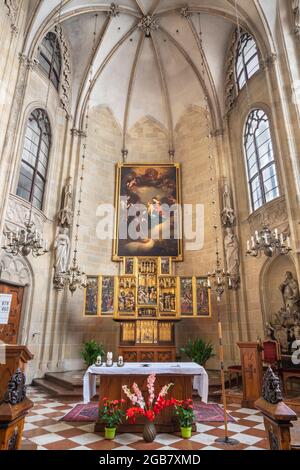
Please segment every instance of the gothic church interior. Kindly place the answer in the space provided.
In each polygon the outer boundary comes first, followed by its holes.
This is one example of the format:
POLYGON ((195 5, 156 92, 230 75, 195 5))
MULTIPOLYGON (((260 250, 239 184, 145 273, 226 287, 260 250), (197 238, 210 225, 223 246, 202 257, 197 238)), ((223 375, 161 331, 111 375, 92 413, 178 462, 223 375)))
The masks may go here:
POLYGON ((122 0, 4 0, 0 2, 0 301, 0 450, 220 450, 292 450, 300 447, 300 289, 300 151, 300 0, 122 0), (139 417, 107 424, 103 398, 120 401, 120 415, 129 416, 133 381, 145 397, 152 386, 166 409, 145 408, 138 400, 139 417), (193 416, 189 426, 184 426, 179 413, 193 401, 193 416), (275 417, 284 406, 284 423, 275 417), (116 427, 116 433, 111 439, 105 432, 116 427), (192 429, 189 437, 182 436, 184 427, 192 429), (170 378, 175 384, 164 389, 170 378))

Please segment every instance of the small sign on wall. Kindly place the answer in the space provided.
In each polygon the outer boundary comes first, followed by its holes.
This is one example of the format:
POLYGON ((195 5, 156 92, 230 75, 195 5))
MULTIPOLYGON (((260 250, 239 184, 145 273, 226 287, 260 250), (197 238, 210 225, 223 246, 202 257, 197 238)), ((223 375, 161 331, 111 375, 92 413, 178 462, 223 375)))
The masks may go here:
POLYGON ((8 324, 11 306, 12 300, 12 294, 0 294, 0 325, 6 325, 8 324))

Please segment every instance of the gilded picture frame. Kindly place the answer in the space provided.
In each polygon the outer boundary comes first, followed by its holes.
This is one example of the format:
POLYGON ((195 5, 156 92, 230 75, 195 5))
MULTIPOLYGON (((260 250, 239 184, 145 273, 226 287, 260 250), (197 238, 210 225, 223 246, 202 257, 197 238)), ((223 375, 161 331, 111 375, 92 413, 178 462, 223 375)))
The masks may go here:
POLYGON ((194 277, 180 277, 180 312, 182 317, 192 318, 195 314, 195 304, 194 299, 195 301, 194 292, 194 277))
POLYGON ((152 164, 116 164, 115 213, 115 221, 113 251, 113 261, 121 261, 125 258, 144 257, 169 257, 176 261, 183 261, 182 223, 181 209, 175 215, 173 211, 167 211, 166 207, 182 207, 181 186, 181 168, 179 164, 152 164), (144 215, 153 231, 146 233, 139 240, 134 240, 127 236, 129 226, 131 219, 126 217, 130 208, 134 207, 135 203, 141 205, 145 208, 144 215), (164 239, 163 230, 169 223, 171 236, 164 239), (161 235, 156 237, 151 236, 156 233, 161 235))
POLYGON ((115 312, 115 308, 116 302, 115 304, 116 290, 116 280, 114 276, 106 276, 102 275, 104 276, 100 276, 99 285, 99 311, 101 316, 106 317, 113 317, 115 312))
POLYGON ((88 284, 84 292, 84 310, 83 315, 90 318, 99 316, 99 311, 100 289, 100 280, 99 276, 87 276, 88 284))
POLYGON ((194 277, 194 313, 197 318, 202 318, 211 319, 212 317, 211 291, 210 287, 208 289, 207 277, 202 276, 194 277))

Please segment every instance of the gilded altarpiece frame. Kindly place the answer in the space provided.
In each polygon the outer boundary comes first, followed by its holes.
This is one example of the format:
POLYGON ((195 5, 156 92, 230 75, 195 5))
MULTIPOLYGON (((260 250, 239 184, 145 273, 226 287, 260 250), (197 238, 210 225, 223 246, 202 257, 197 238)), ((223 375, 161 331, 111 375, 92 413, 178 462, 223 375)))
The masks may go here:
POLYGON ((116 185, 115 200, 116 214, 113 250, 113 261, 121 261, 125 258, 154 257, 170 258, 177 261, 183 261, 182 224, 182 215, 181 206, 182 202, 181 191, 181 173, 179 164, 116 164, 116 185), (128 227, 134 220, 134 216, 128 216, 130 208, 139 205, 144 208, 143 218, 148 221, 148 233, 142 234, 138 240, 130 239, 128 227), (166 238, 164 229, 170 226, 170 236, 166 238), (175 211, 171 209, 178 208, 175 211))

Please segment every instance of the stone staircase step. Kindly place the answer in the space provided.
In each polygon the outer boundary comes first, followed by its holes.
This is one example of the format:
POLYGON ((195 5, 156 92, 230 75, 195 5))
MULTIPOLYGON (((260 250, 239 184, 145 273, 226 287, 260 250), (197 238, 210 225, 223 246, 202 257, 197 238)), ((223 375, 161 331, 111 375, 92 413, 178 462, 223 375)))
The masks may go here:
POLYGON ((75 390, 71 390, 67 388, 61 386, 55 383, 45 379, 36 379, 33 381, 33 385, 39 387, 50 395, 54 397, 60 397, 64 399, 74 399, 72 398, 79 399, 77 398, 82 399, 82 397, 83 393, 82 388, 76 387, 75 390))
POLYGON ((44 379, 61 387, 69 390, 74 391, 78 388, 82 391, 83 383, 83 374, 79 374, 71 373, 70 374, 66 373, 46 373, 44 379))

